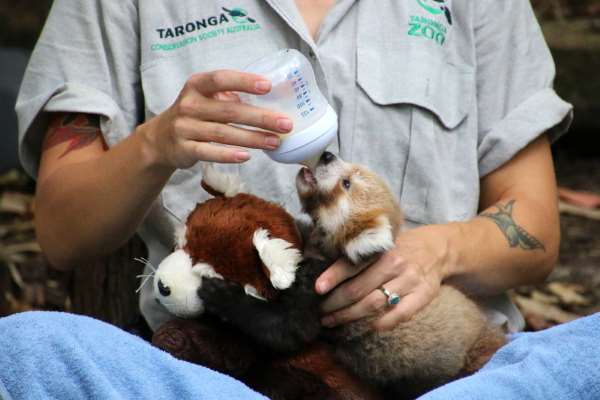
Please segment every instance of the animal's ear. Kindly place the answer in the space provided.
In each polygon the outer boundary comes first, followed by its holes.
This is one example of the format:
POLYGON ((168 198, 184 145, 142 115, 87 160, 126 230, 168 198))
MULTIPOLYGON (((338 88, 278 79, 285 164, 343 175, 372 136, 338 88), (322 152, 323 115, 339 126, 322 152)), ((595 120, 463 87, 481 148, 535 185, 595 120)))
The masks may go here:
POLYGON ((363 230, 359 235, 348 241, 344 247, 343 251, 348 260, 355 265, 360 265, 378 257, 383 253, 394 247, 394 234, 392 226, 388 218, 384 216, 381 216, 376 219, 376 223, 374 227, 363 230))
POLYGON ((269 278, 273 286, 277 289, 287 289, 292 285, 295 279, 297 270, 302 259, 301 251, 285 240, 278 238, 271 238, 268 230, 260 228, 255 231, 253 237, 253 243, 258 252, 260 259, 269 271, 270 275, 269 278))

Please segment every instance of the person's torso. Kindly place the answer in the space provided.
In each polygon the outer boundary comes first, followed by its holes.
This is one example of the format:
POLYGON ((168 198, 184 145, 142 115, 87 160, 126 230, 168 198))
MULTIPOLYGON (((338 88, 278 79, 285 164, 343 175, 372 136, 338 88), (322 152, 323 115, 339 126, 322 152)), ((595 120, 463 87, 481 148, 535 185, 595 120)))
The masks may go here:
MULTIPOLYGON (((339 116, 339 135, 330 148, 345 160, 366 165, 385 178, 399 199, 408 227, 469 219, 477 214, 479 197, 477 89, 475 73, 474 3, 467 0, 338 0, 323 22, 317 41, 312 39, 293 0, 258 0, 182 1, 155 0, 139 3, 141 54, 140 72, 145 101, 145 119, 159 114, 174 102, 185 82, 192 74, 221 69, 242 69, 253 61, 284 48, 297 48, 312 62, 320 87, 339 116)), ((190 169, 176 171, 140 231, 150 250, 149 258, 156 264, 172 250, 174 226, 183 222, 195 205, 210 197, 200 186, 200 164, 190 169)), ((238 173, 252 192, 282 205, 295 216, 301 211, 294 184, 299 166, 277 164, 259 150, 252 152, 252 160, 241 165, 219 165, 218 169, 238 173)), ((491 299, 485 308, 502 324, 509 320, 510 330, 521 329, 524 322, 515 307, 502 295, 491 299)), ((149 286, 143 290, 142 301, 154 304, 149 286)))
MULTIPOLYGON (((476 214, 479 195, 479 178, 477 160, 477 114, 472 35, 472 7, 468 1, 438 2, 423 0, 340 0, 324 20, 316 43, 310 36, 293 0, 157 1, 139 3, 141 54, 140 72, 145 102, 145 117, 149 118, 162 112, 174 102, 185 82, 192 74, 220 69, 242 69, 256 59, 285 48, 297 48, 312 62, 319 84, 338 114, 340 127, 337 141, 330 146, 345 160, 366 165, 384 177, 396 194, 410 226, 468 219, 476 214)), ((238 173, 253 192, 284 205, 293 215, 301 212, 293 182, 299 166, 274 163, 260 151, 252 151, 252 160, 242 165, 220 165, 220 169, 238 173)), ((161 194, 160 203, 149 217, 163 244, 172 239, 172 225, 184 220, 195 204, 209 197, 200 187, 201 173, 199 164, 193 168, 176 172, 161 194)))

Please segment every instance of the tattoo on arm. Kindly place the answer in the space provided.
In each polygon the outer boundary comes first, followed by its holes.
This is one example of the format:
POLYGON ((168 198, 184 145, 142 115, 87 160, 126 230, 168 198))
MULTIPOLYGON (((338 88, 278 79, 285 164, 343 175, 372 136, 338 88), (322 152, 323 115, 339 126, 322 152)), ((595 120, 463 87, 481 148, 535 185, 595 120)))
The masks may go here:
POLYGON ((533 250, 540 249, 545 252, 545 246, 536 238, 519 225, 517 225, 512 216, 515 200, 511 200, 506 204, 497 204, 498 211, 495 213, 483 213, 480 215, 493 220, 505 236, 507 239, 511 248, 518 247, 525 250, 533 250))
POLYGON ((57 116, 52 120, 48 132, 44 141, 43 150, 48 149, 63 143, 68 142, 68 148, 60 155, 60 159, 75 150, 80 149, 89 145, 101 136, 100 124, 98 115, 68 113, 57 116))

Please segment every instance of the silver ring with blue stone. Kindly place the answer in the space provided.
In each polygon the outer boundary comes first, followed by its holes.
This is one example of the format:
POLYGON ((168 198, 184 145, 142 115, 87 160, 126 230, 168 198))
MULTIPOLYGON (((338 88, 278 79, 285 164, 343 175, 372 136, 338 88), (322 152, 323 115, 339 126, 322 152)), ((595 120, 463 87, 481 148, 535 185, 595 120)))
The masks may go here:
POLYGON ((393 305, 397 305, 400 301, 401 297, 396 293, 391 293, 384 287, 382 286, 378 289, 387 297, 387 301, 388 305, 392 306, 393 305))

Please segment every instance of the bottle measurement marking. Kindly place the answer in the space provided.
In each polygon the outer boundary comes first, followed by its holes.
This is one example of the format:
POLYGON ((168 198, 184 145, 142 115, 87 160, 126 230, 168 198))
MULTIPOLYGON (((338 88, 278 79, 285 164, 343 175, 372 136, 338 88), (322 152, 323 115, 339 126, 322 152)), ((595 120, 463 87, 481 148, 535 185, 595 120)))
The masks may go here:
POLYGON ((312 104, 311 92, 308 86, 305 81, 304 77, 300 73, 297 69, 288 74, 287 79, 291 81, 294 92, 296 95, 296 106, 301 116, 305 118, 315 111, 315 107, 312 104))

